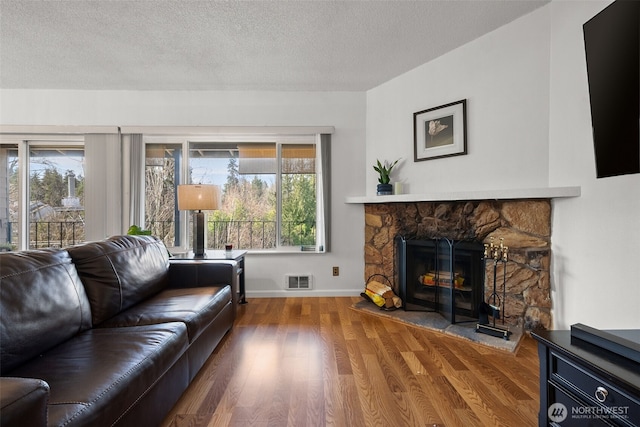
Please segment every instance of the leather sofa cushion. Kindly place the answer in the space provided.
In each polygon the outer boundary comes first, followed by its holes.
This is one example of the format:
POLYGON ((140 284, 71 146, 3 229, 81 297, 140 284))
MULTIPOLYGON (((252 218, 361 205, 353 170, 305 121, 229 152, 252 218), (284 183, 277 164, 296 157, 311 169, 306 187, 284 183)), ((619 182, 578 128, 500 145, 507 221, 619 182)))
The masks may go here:
MULTIPOLYGON (((174 322, 161 325, 153 325, 125 328, 93 329, 82 333, 52 350, 12 371, 11 376, 41 378, 50 385, 48 425, 83 426, 111 426, 137 402, 180 358, 188 347, 186 328, 183 323, 174 322)), ((188 384, 188 365, 186 361, 177 365, 182 371, 179 376, 181 382, 174 387, 185 389, 188 384)))
POLYGON ((176 289, 167 289, 102 323, 100 327, 122 327, 152 324, 176 321, 180 321, 186 324, 190 343, 196 340, 199 336, 223 309, 225 305, 231 303, 232 295, 230 286, 217 286, 211 287, 176 289))
POLYGON ((33 250, 28 252, 8 252, 0 255, 0 364, 2 374, 92 326, 89 301, 70 257, 66 250, 33 250))
POLYGON ((116 236, 106 240, 85 244, 68 249, 87 293, 91 308, 93 324, 97 325, 165 288, 168 282, 169 259, 167 250, 161 240, 151 236, 116 236))
POLYGON ((49 387, 47 383, 39 379, 27 378, 2 377, 0 380, 0 421, 3 426, 41 426, 46 425, 47 413, 47 404, 49 392, 49 387))

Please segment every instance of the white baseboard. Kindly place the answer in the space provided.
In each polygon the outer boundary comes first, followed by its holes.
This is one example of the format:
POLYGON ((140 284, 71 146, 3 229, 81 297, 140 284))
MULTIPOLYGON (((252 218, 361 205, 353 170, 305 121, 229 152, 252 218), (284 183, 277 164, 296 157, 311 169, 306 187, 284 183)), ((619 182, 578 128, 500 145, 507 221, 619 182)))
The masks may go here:
POLYGON ((298 297, 347 297, 360 296, 362 289, 352 289, 330 290, 319 290, 314 289, 310 290, 268 290, 262 291, 258 290, 250 291, 246 290, 246 298, 275 298, 298 297))

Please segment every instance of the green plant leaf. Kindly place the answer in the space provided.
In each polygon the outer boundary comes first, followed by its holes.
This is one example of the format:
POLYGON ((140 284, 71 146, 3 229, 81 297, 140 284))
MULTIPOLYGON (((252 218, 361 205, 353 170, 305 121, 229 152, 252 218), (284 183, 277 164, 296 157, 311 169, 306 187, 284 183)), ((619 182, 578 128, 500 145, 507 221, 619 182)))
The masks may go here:
POLYGON ((128 235, 151 235, 151 230, 144 230, 140 228, 140 227, 136 225, 131 225, 133 226, 130 226, 127 232, 128 235))
POLYGON ((398 159, 388 167, 386 161, 383 165, 377 158, 377 163, 373 167, 375 171, 379 174, 378 182, 381 184, 388 184, 390 181, 390 175, 393 168, 399 161, 401 159, 398 159))

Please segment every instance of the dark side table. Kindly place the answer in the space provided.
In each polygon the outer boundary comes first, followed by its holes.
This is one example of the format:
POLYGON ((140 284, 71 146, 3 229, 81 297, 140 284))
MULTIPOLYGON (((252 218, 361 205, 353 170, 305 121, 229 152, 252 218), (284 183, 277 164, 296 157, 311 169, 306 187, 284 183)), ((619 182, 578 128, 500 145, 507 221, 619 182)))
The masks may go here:
MULTIPOLYGON (((531 336, 538 341, 538 350, 540 362, 540 399, 539 426, 581 427, 586 426, 640 426, 640 363, 608 350, 600 346, 572 337, 571 332, 567 331, 532 331, 531 336)), ((640 331, 628 330, 623 332, 637 337, 640 331)))
POLYGON ((173 254, 169 262, 183 263, 181 262, 196 263, 214 263, 222 261, 235 261, 238 265, 238 304, 246 304, 245 283, 245 256, 248 251, 246 250, 234 250, 230 251, 220 250, 205 250, 205 257, 201 257, 195 258, 192 251, 185 253, 173 254))

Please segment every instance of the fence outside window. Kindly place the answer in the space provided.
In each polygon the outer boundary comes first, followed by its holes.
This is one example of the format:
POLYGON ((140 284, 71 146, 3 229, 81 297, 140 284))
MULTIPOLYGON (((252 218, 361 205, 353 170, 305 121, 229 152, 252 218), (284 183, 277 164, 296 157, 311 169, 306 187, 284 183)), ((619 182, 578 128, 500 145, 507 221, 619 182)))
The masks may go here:
MULTIPOLYGON (((211 249, 223 249, 226 244, 232 244, 235 248, 250 249, 272 249, 276 247, 276 221, 254 220, 256 221, 207 221, 207 246, 211 249)), ((38 221, 30 223, 29 248, 32 249, 69 247, 85 241, 85 225, 83 221, 38 221)), ((314 245, 315 239, 315 223, 309 224, 302 223, 284 222, 281 234, 283 238, 282 246, 305 246, 314 245)), ((152 234, 162 239, 167 246, 172 246, 175 226, 173 221, 158 221, 149 225, 152 234)), ((11 244, 16 245, 18 241, 18 229, 16 221, 9 224, 7 240, 11 244)))
MULTIPOLYGON (((226 244, 232 244, 235 248, 250 249, 272 249, 276 247, 276 221, 257 220, 237 221, 213 221, 209 220, 206 227, 207 239, 207 247, 211 249, 223 249, 226 244)), ((315 237, 316 224, 284 222, 281 231, 282 239, 281 246, 301 246, 315 245, 315 237)), ((174 238, 174 221, 157 221, 148 225, 152 234, 162 238, 166 245, 171 246, 174 238)))
MULTIPOLYGON (((29 249, 56 248, 60 248, 72 246, 81 243, 85 241, 85 226, 83 221, 38 221, 29 223, 29 249)), ((18 243, 18 222, 10 222, 7 232, 7 241, 15 248, 18 243)))

